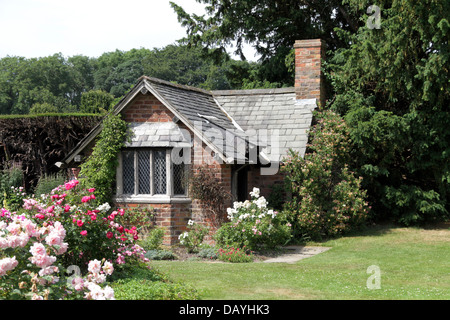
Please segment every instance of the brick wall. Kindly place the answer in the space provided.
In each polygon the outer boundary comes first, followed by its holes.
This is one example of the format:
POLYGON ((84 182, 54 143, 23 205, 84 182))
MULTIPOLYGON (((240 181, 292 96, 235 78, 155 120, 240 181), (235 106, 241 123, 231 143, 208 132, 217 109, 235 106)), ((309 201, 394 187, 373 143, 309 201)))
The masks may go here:
POLYGON ((128 105, 124 111, 122 111, 123 119, 128 122, 167 122, 172 121, 174 115, 155 97, 149 93, 145 95, 140 94, 128 105))

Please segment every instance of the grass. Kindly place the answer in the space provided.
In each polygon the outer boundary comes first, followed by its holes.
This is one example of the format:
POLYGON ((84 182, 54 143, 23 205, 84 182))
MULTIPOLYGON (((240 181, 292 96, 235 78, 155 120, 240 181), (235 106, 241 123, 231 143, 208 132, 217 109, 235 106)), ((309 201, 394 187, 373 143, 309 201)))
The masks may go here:
POLYGON ((390 226, 378 226, 364 232, 320 243, 308 243, 311 245, 331 247, 330 250, 310 258, 304 259, 294 264, 280 263, 210 263, 194 261, 151 261, 152 266, 175 281, 181 281, 196 288, 200 294, 200 298, 206 300, 307 300, 311 299, 370 300, 374 299, 393 300, 445 300, 450 298, 450 229, 397 228, 390 226), (366 285, 371 274, 367 273, 368 266, 377 265, 381 273, 380 288, 370 290, 366 285))

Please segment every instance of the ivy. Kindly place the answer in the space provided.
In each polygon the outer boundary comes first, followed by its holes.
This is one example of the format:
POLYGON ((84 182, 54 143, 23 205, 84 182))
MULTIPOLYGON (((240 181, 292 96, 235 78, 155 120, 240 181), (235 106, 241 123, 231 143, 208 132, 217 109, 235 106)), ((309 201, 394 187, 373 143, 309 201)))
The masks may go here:
POLYGON ((125 144, 128 131, 128 127, 126 122, 122 120, 120 115, 108 114, 103 121, 103 126, 92 152, 87 161, 82 164, 80 174, 84 178, 83 183, 87 187, 95 187, 96 191, 96 196, 99 203, 110 202, 112 197, 113 185, 113 181, 115 181, 116 171, 118 163, 118 154, 125 144))

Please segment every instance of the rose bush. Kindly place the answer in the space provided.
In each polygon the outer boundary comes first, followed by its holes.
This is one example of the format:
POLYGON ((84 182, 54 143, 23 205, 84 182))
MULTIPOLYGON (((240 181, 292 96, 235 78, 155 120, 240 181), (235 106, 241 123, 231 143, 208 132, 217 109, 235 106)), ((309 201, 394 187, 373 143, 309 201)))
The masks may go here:
POLYGON ((42 195, 38 198, 25 199, 23 207, 28 214, 32 215, 38 224, 43 225, 59 222, 65 227, 67 234, 66 240, 69 248, 62 258, 63 265, 79 265, 84 272, 90 260, 104 258, 120 265, 125 263, 125 259, 137 260, 144 259, 143 254, 135 242, 138 238, 138 229, 133 226, 126 227, 122 222, 126 217, 126 211, 120 208, 113 211, 108 203, 98 204, 96 200, 94 188, 84 189, 79 186, 78 180, 73 180, 55 188, 49 195, 42 195))
POLYGON ((102 269, 92 267, 97 263, 97 259, 89 263, 89 275, 84 279, 80 277, 73 283, 67 278, 64 268, 56 259, 67 252, 66 231, 59 221, 41 227, 24 214, 19 215, 2 209, 0 216, 0 299, 24 299, 38 300, 59 299, 73 299, 81 296, 87 299, 114 299, 114 292, 109 286, 101 287, 106 279, 106 275, 111 275, 114 269, 110 262, 104 261, 102 269))
POLYGON ((250 250, 254 250, 264 248, 273 248, 277 246, 286 244, 291 239, 291 226, 284 215, 278 212, 268 208, 268 202, 260 193, 259 188, 253 188, 253 192, 250 192, 251 200, 247 200, 243 202, 234 202, 233 208, 227 208, 228 219, 231 221, 222 225, 217 231, 214 237, 218 246, 235 246, 241 248, 245 246, 250 250))
POLYGON ((149 261, 144 256, 145 252, 136 242, 138 238, 138 229, 133 226, 126 226, 122 222, 127 213, 122 209, 113 210, 107 202, 100 205, 96 202, 95 189, 82 189, 76 179, 58 187, 49 194, 24 199, 23 208, 17 212, 11 212, 6 209, 0 210, 0 298, 11 299, 79 299, 113 299, 113 292, 109 287, 101 288, 100 284, 104 283, 107 275, 130 264, 149 261), (75 278, 69 281, 65 272, 75 267, 77 271, 75 278), (100 266, 98 258, 102 260, 102 269, 100 266), (80 276, 89 273, 85 278, 80 276))

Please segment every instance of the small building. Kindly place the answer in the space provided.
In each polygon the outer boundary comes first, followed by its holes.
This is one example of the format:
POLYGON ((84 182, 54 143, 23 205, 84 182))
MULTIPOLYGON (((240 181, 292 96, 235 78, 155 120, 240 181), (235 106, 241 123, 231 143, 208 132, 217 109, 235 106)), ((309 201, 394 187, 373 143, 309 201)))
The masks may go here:
MULTIPOLYGON (((169 82, 144 76, 140 78, 132 89, 113 109, 113 114, 120 114, 132 130, 132 137, 118 156, 119 164, 117 169, 115 205, 127 207, 146 206, 152 207, 156 214, 156 224, 167 228, 165 244, 171 245, 178 241, 178 237, 185 229, 189 219, 201 222, 208 222, 208 209, 199 201, 190 197, 185 178, 197 173, 201 168, 208 167, 224 191, 230 195, 229 202, 224 206, 231 206, 233 201, 246 200, 253 187, 259 187, 263 196, 268 197, 272 187, 284 179, 279 169, 284 156, 292 149, 305 153, 313 112, 317 105, 324 103, 324 92, 322 88, 321 60, 324 54, 324 46, 321 40, 295 41, 295 87, 289 88, 221 91, 208 91, 197 88, 174 84, 169 82)), ((100 123, 77 145, 63 161, 66 167, 76 168, 90 152, 101 129, 100 123)))

